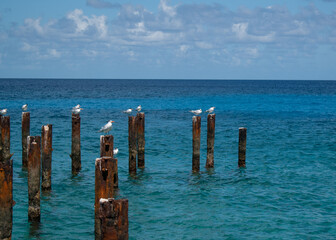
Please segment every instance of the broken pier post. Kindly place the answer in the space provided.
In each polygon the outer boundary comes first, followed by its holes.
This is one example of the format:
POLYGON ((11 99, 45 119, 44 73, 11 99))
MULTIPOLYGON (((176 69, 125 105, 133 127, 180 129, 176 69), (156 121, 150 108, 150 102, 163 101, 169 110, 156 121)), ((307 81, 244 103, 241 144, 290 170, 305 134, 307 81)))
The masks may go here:
POLYGON ((117 200, 112 198, 107 199, 101 198, 100 201, 99 215, 99 219, 101 227, 101 238, 98 239, 107 240, 127 240, 129 236, 128 235, 128 199, 121 199, 117 200))
POLYGON ((193 132, 192 139, 193 152, 192 157, 192 171, 194 172, 198 172, 200 169, 200 142, 201 124, 201 117, 199 116, 193 116, 192 121, 192 134, 193 132))
POLYGON ((80 171, 81 167, 81 150, 80 131, 80 114, 78 113, 79 114, 72 113, 72 141, 71 154, 70 156, 72 160, 72 172, 73 174, 77 174, 80 171))
POLYGON ((239 129, 239 139, 238 156, 238 167, 246 167, 246 139, 247 129, 243 127, 242 127, 240 128, 239 129))
POLYGON ((112 198, 114 194, 114 186, 117 180, 117 160, 110 157, 103 157, 101 158, 97 158, 95 162, 95 233, 96 239, 100 239, 101 234, 101 230, 99 222, 99 202, 100 198, 112 198))
MULTIPOLYGON (((113 158, 114 141, 114 137, 111 135, 105 135, 107 136, 101 135, 100 138, 100 157, 111 157, 113 158)), ((114 187, 117 188, 118 186, 118 166, 117 168, 118 162, 116 158, 116 166, 114 174, 115 174, 114 179, 114 187)))
POLYGON ((1 134, 0 139, 0 239, 11 239, 12 231, 12 225, 13 207, 14 203, 13 198, 13 163, 11 159, 12 154, 10 154, 10 116, 0 116, 0 130, 1 134))
POLYGON ((215 131, 215 119, 216 115, 214 114, 208 114, 207 121, 207 155, 206 164, 206 168, 213 168, 214 166, 214 149, 215 131))
POLYGON ((48 125, 42 126, 42 133, 41 131, 42 140, 42 181, 41 185, 42 191, 47 190, 51 190, 51 176, 52 156, 52 150, 53 152, 52 145, 52 125, 50 124, 48 125))
POLYGON ((40 189, 41 155, 41 136, 29 136, 27 141, 28 143, 28 194, 29 198, 28 205, 29 203, 28 212, 28 221, 40 222, 40 189))
POLYGON ((137 152, 136 135, 136 118, 133 116, 129 116, 128 123, 128 127, 129 133, 128 137, 129 143, 129 173, 132 174, 136 174, 136 158, 137 152))
POLYGON ((22 112, 22 168, 27 168, 28 159, 26 158, 28 157, 27 150, 27 138, 30 134, 30 112, 22 112))
POLYGON ((145 136, 144 132, 145 126, 145 114, 143 113, 137 113, 136 119, 137 137, 137 147, 138 163, 138 167, 140 168, 144 168, 145 166, 145 136))

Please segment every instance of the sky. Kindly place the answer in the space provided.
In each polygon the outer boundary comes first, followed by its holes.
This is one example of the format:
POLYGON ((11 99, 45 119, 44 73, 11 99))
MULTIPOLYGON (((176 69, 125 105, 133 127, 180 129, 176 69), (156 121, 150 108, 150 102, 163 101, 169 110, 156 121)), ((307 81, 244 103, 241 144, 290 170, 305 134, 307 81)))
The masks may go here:
POLYGON ((126 1, 102 0, 1 0, 0 7, 0 78, 97 78, 120 79, 270 79, 293 80, 336 80, 336 0, 223 0, 219 1, 191 0, 130 0, 126 1))

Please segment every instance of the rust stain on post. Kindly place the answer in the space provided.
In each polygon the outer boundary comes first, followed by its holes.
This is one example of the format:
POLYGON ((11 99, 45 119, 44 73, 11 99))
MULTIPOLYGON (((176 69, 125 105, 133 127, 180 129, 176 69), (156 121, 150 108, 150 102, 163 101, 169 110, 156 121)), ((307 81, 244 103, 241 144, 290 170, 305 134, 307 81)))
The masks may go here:
POLYGON ((41 155, 41 136, 29 136, 27 140, 28 144, 28 193, 29 199, 28 204, 29 202, 28 213, 28 220, 33 221, 40 222, 40 189, 41 155))
POLYGON ((241 167, 246 167, 246 139, 247 129, 242 127, 240 128, 239 129, 239 141, 238 158, 238 166, 241 167))
POLYGON ((129 134, 128 138, 129 142, 129 173, 131 174, 135 174, 136 172, 136 157, 137 153, 136 138, 136 118, 133 116, 129 116, 128 122, 129 126, 129 134))
POLYGON ((117 160, 110 157, 103 157, 101 158, 97 158, 95 162, 95 233, 96 239, 100 239, 101 233, 99 222, 99 198, 112 198, 114 193, 114 186, 117 180, 117 160))
POLYGON ((51 190, 51 176, 52 156, 52 125, 48 125, 42 126, 42 182, 41 184, 42 190, 51 190))
POLYGON ((145 136, 144 132, 145 126, 145 114, 143 113, 137 113, 136 119, 137 137, 137 145, 138 163, 138 167, 140 168, 144 168, 145 166, 145 136))
POLYGON ((102 234, 100 239, 105 240, 126 240, 129 238, 128 233, 129 224, 128 223, 128 199, 122 199, 116 200, 112 198, 108 199, 100 199, 99 219, 101 226, 102 234))
POLYGON ((215 114, 209 114, 207 118, 207 154, 206 167, 209 168, 213 168, 214 166, 214 149, 215 131, 215 114))
POLYGON ((72 172, 73 174, 77 174, 80 170, 81 168, 81 153, 80 134, 80 114, 78 114, 72 113, 72 143, 71 154, 70 156, 72 160, 72 172))
MULTIPOLYGON (((112 157, 113 159, 114 140, 114 137, 111 135, 105 135, 107 136, 102 135, 101 137, 100 135, 100 157, 112 157)), ((118 166, 118 161, 116 158, 116 166, 114 174, 114 187, 117 188, 118 186, 118 171, 117 164, 118 166)))
POLYGON ((22 115, 22 166, 23 168, 27 168, 27 162, 28 164, 27 155, 27 138, 30 134, 30 112, 23 112, 22 115))
POLYGON ((194 172, 198 172, 200 169, 200 142, 201 124, 201 117, 199 116, 193 116, 192 121, 192 131, 193 135, 192 144, 193 148, 192 163, 192 171, 194 172))
POLYGON ((0 239, 6 239, 10 240, 12 233, 12 225, 13 207, 14 203, 13 198, 13 163, 11 159, 10 148, 10 117, 8 116, 4 117, 0 115, 0 130, 1 134, 0 139, 0 239))

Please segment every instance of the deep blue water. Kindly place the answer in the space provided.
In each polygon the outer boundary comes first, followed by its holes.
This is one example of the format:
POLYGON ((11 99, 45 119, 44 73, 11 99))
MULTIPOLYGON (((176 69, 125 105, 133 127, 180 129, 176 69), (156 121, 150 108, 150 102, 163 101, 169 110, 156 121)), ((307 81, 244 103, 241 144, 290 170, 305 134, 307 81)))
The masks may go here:
POLYGON ((0 84, 0 108, 8 108, 8 113, 11 117, 11 150, 14 154, 14 180, 13 239, 94 239, 94 163, 99 154, 99 128, 111 119, 115 121, 112 133, 115 138, 115 145, 118 149, 119 187, 117 198, 129 198, 129 239, 336 239, 336 81, 231 81, 79 80, 33 80, 1 79, 0 84), (52 192, 41 196, 41 222, 39 226, 31 226, 28 222, 27 172, 21 170, 21 106, 28 102, 31 115, 31 135, 39 135, 43 124, 53 124, 52 192), (199 174, 191 174, 192 143, 192 125, 190 109, 206 108, 216 106, 215 168, 211 172, 204 168, 206 156, 206 115, 202 114, 201 153, 201 170, 199 174), (142 171, 138 170, 137 177, 133 178, 128 175, 128 117, 121 111, 130 107, 134 108, 141 103, 146 116, 146 168, 142 171), (76 178, 71 175, 71 108, 79 103, 85 109, 81 112, 82 170, 76 178), (237 169, 238 138, 238 127, 247 127, 247 169, 237 169))

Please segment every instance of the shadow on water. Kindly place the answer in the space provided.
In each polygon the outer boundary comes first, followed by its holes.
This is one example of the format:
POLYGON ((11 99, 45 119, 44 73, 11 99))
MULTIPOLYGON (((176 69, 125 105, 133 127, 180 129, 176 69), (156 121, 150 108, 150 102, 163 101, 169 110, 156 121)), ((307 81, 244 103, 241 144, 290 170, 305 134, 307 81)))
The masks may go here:
POLYGON ((29 225, 30 225, 29 232, 29 237, 32 238, 36 239, 40 239, 40 229, 41 223, 39 222, 30 222, 29 225))

